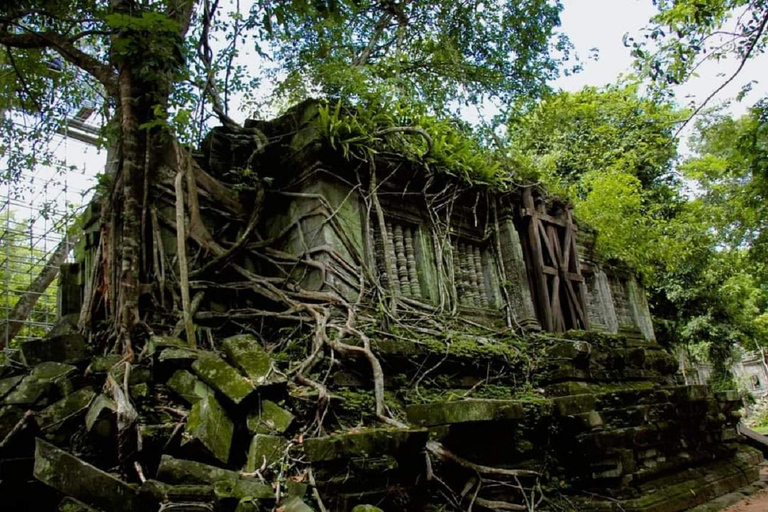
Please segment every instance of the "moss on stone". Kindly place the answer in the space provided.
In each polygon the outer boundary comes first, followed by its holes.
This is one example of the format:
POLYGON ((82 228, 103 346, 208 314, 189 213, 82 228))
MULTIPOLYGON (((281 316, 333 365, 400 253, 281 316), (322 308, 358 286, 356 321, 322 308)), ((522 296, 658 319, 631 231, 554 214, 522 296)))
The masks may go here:
POLYGON ((177 370, 167 382, 167 386, 176 393, 183 399, 190 404, 194 404, 202 398, 209 395, 214 394, 212 389, 189 372, 185 370, 177 370))
POLYGON ((225 339, 222 343, 223 348, 229 360, 238 368, 247 375, 256 386, 258 386, 266 383, 272 371, 272 364, 271 359, 258 341, 251 334, 244 334, 235 336, 225 339))
POLYGON ((282 408, 275 403, 269 400, 262 400, 258 411, 247 416, 247 427, 250 432, 255 434, 257 433, 266 434, 275 433, 282 434, 290 427, 295 418, 291 412, 282 408))
POLYGON ((162 456, 157 474, 157 479, 164 482, 175 485, 184 484, 213 484, 218 481, 236 479, 241 478, 237 472, 225 469, 195 461, 178 459, 166 454, 162 456))
POLYGON ((430 427, 442 425, 483 421, 514 420, 521 420, 524 416, 523 406, 520 402, 508 400, 486 400, 470 399, 470 400, 414 405, 408 407, 406 411, 409 422, 417 425, 430 427))
POLYGON ((196 374, 207 384, 224 395, 236 404, 241 402, 253 393, 255 389, 253 385, 235 369, 219 357, 211 353, 204 353, 193 363, 192 367, 196 374))
POLYGON ((325 437, 308 439, 304 443, 304 449, 310 462, 320 462, 352 457, 372 457, 386 454, 396 456, 399 452, 414 453, 424 448, 429 432, 425 429, 370 428, 352 432, 340 433, 325 437))
POLYGON ((67 396, 46 408, 36 414, 36 421, 41 431, 45 431, 50 429, 54 429, 59 426, 67 420, 85 411, 89 406, 96 395, 94 391, 90 388, 84 388, 67 396))
POLYGON ((46 362, 38 365, 26 376, 4 400, 5 404, 32 404, 36 403, 53 388, 63 384, 63 381, 76 372, 77 368, 73 366, 55 362, 46 362))
POLYGON ((214 483, 214 493, 218 499, 231 498, 238 500, 248 498, 260 500, 269 499, 274 499, 275 495, 272 487, 255 479, 225 479, 214 483))
POLYGON ((0 400, 4 397, 14 388, 19 384, 24 377, 23 375, 17 375, 19 376, 14 376, 3 379, 0 380, 0 400))
POLYGON ((234 428, 232 421, 228 418, 226 412, 212 395, 208 395, 195 402, 187 420, 186 433, 194 439, 199 440, 216 458, 225 463, 228 461, 234 428))
POLYGON ((282 459, 289 444, 288 440, 282 437, 278 436, 262 434, 256 434, 252 439, 248 453, 246 471, 252 472, 257 470, 263 466, 268 467, 278 462, 282 459))

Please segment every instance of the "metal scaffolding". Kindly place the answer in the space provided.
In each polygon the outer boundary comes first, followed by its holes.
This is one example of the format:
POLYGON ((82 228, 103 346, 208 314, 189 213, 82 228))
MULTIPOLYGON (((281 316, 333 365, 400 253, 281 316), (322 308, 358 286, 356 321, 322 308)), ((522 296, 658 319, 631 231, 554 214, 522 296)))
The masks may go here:
MULTIPOLYGON (((92 197, 96 174, 103 171, 104 151, 99 152, 94 145, 99 128, 83 124, 88 120, 75 117, 70 122, 76 121, 78 132, 88 133, 89 137, 75 137, 69 129, 54 137, 54 153, 63 165, 38 169, 34 174, 22 173, 18 182, 0 184, 0 319, 3 323, 1 335, 6 337, 13 307, 38 276, 62 240, 77 215, 92 197)), ((23 321, 23 325, 13 344, 44 334, 57 319, 56 300, 57 279, 41 294, 30 315, 23 321)), ((7 347, 9 340, 3 339, 7 347)))

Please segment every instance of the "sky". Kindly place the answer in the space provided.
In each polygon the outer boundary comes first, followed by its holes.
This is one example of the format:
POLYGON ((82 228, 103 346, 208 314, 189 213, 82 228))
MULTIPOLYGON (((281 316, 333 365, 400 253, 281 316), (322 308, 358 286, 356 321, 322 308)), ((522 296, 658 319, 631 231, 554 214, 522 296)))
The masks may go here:
MULTIPOLYGON (((588 57, 591 48, 599 48, 599 59, 595 61, 584 59, 583 70, 579 73, 556 80, 553 84, 556 88, 572 92, 579 90, 587 85, 600 87, 616 81, 619 76, 632 73, 632 59, 629 48, 624 46, 623 38, 626 33, 631 37, 641 37, 642 30, 656 11, 651 0, 563 0, 564 9, 561 15, 561 31, 567 34, 582 58, 588 57)), ((710 105, 721 103, 736 96, 743 85, 753 80, 758 82, 751 91, 741 102, 733 101, 726 109, 734 116, 741 116, 760 98, 768 96, 768 54, 763 54, 749 62, 735 80, 711 101, 710 105)), ((701 102, 733 73, 739 64, 734 59, 725 62, 704 64, 700 69, 698 77, 677 88, 675 97, 680 106, 686 106, 692 101, 701 102)))
MULTIPOLYGON (((564 9, 561 16, 561 31, 568 35, 582 60, 583 69, 580 73, 561 77, 552 83, 553 87, 567 91, 577 91, 587 85, 601 87, 615 82, 620 75, 632 73, 632 59, 629 49, 622 44, 624 35, 641 36, 641 31, 655 11, 652 0, 563 0, 564 9), (593 48, 598 48, 598 60, 589 60, 593 48)), ((77 172, 69 174, 65 183, 70 191, 63 195, 69 203, 78 202, 80 192, 88 189, 94 185, 93 176, 103 170, 105 153, 73 140, 64 141, 57 137, 58 155, 77 168, 77 172)), ((734 117, 744 114, 747 108, 760 98, 768 96, 768 60, 765 54, 750 61, 738 78, 715 98, 712 105, 736 96, 742 85, 752 80, 766 79, 764 83, 758 83, 742 102, 730 102, 728 110, 734 117)), ((692 80, 675 92, 678 104, 687 105, 691 100, 700 101, 711 93, 735 69, 736 61, 703 66, 700 71, 700 77, 692 80)), ((61 190, 62 184, 51 186, 51 193, 61 190)), ((36 208, 34 202, 27 202, 28 210, 32 211, 36 208)), ((0 186, 0 200, 7 194, 0 186)), ((684 155, 686 151, 684 143, 680 149, 684 155)), ((689 126, 683 136, 690 132, 693 126, 689 126)), ((46 196, 37 191, 37 198, 46 196)))

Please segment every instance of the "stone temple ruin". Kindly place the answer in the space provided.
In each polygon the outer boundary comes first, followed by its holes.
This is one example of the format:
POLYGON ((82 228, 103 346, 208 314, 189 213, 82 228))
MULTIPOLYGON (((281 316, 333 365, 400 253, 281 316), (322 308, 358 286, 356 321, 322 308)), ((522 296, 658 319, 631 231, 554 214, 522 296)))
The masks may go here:
MULTIPOLYGON (((60 296, 62 323, 44 339, 27 342, 0 372, 0 496, 9 509, 64 510, 359 510, 570 510, 668 512, 685 510, 758 480, 760 453, 741 444, 737 431, 740 401, 736 393, 676 383, 677 360, 656 343, 643 287, 630 271, 595 256, 595 233, 575 220, 570 209, 533 185, 501 192, 424 170, 396 156, 378 156, 373 166, 344 154, 330 142, 318 121, 318 102, 306 102, 273 122, 250 122, 245 133, 215 128, 195 158, 202 174, 232 185, 246 183, 251 172, 267 183, 259 202, 247 189, 231 205, 221 200, 201 209, 203 225, 222 243, 237 248, 190 273, 199 333, 196 347, 173 336, 152 336, 133 365, 120 364, 120 355, 97 351, 71 325, 81 312, 99 248, 100 226, 96 205, 78 251, 78 262, 62 270, 60 296), (332 320, 308 316, 295 300, 334 304, 343 319, 322 347, 308 324, 332 320), (117 437, 121 399, 135 405, 130 457, 117 437), (215 220, 216 209, 258 221, 253 229, 215 220), (256 286, 242 275, 263 276, 256 286), (286 308, 278 299, 284 295, 293 298, 286 308)), ((173 268, 177 245, 172 203, 158 202, 158 231, 165 261, 173 268)))

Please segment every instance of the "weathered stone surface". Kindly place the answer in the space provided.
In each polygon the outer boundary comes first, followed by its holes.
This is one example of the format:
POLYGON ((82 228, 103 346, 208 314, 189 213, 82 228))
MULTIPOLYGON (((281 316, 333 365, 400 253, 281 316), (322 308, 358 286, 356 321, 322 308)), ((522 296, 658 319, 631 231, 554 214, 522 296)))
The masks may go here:
POLYGON ((184 341, 178 338, 170 336, 161 336, 155 335, 150 337, 150 343, 156 348, 165 348, 169 347, 186 348, 190 348, 190 345, 184 341))
POLYGON ((222 346, 228 358, 232 363, 249 377, 254 385, 258 386, 268 382, 272 369, 271 359, 256 338, 249 334, 244 334, 231 337, 226 339, 222 342, 222 346))
POLYGON ((359 505, 355 506, 352 510, 352 512, 383 512, 383 510, 375 506, 371 505, 363 504, 365 505, 359 505))
POLYGON ((65 497, 60 503, 58 507, 58 512, 98 512, 97 510, 91 507, 80 501, 70 497, 65 497))
POLYGON ((62 399, 37 413, 36 418, 37 424, 41 431, 53 430, 69 419, 83 412, 88 408, 95 396, 95 392, 90 388, 84 388, 68 395, 62 399))
POLYGON ((91 404, 85 418, 86 429, 91 432, 97 424, 103 421, 108 421, 114 414, 116 410, 116 406, 113 400, 103 394, 101 394, 95 398, 91 404))
POLYGON ((0 440, 4 439, 12 430, 24 416, 25 412, 23 409, 13 406, 5 406, 0 409, 0 440))
POLYGON ((88 368, 88 373, 99 374, 103 374, 108 372, 123 359, 119 354, 111 354, 106 356, 98 356, 93 358, 88 368))
POLYGON ((38 438, 36 445, 34 475, 37 479, 68 496, 75 498, 89 505, 100 509, 118 512, 130 512, 142 509, 138 491, 124 482, 101 470, 38 438))
POLYGON ((305 440, 304 445, 305 452, 310 462, 318 462, 327 461, 350 457, 373 457, 383 455, 396 455, 400 453, 416 453, 423 449, 428 437, 428 431, 424 429, 373 428, 350 433, 335 434, 330 436, 305 440))
POLYGON ((173 485, 155 480, 149 479, 141 485, 140 492, 144 495, 150 497, 152 501, 159 503, 174 504, 176 510, 200 510, 183 508, 182 505, 191 505, 195 504, 194 502, 200 503, 213 502, 215 497, 213 486, 206 484, 193 484, 173 485))
POLYGON ((410 423, 421 426, 436 426, 440 425, 481 421, 508 420, 517 420, 523 418, 523 407, 519 402, 508 400, 491 400, 472 399, 467 400, 448 402, 440 402, 425 404, 418 404, 410 406, 405 410, 410 423))
POLYGON ((553 400, 556 413, 561 416, 566 416, 587 413, 595 408, 597 400, 595 394, 580 394, 578 395, 574 395, 556 398, 553 400))
POLYGON ((79 313, 67 314, 61 311, 58 313, 62 315, 45 335, 48 338, 66 334, 79 333, 77 325, 79 321, 79 313))
POLYGON ((237 404, 253 393, 255 389, 253 385, 234 368, 228 364, 221 358, 211 353, 204 353, 193 363, 192 367, 196 374, 207 384, 237 404))
POLYGON ((208 395, 195 402, 187 419, 186 434, 199 441, 218 459, 225 463, 228 461, 234 428, 233 423, 228 417, 225 411, 213 396, 208 395))
POLYGON ((241 500, 237 505, 234 512, 261 512, 262 508, 261 507, 256 500, 241 500))
MULTIPOLYGON (((138 384, 150 382, 152 379, 153 374, 151 369, 143 365, 132 365, 128 377, 128 383, 130 387, 138 384)), ((120 364, 113 367, 109 372, 116 382, 123 384, 127 366, 124 364, 120 364)))
POLYGON ((175 458, 169 455, 163 455, 158 470, 157 479, 167 483, 176 485, 191 484, 214 484, 216 481, 237 479, 241 477, 237 472, 194 461, 175 458))
POLYGON ((199 357, 199 352, 186 348, 167 348, 160 353, 158 360, 163 363, 170 362, 190 364, 199 357))
POLYGON ((230 479, 219 481, 214 484, 214 491, 217 498, 233 498, 239 500, 248 497, 255 499, 274 499, 275 495, 272 487, 257 480, 252 478, 242 478, 240 479, 230 479))
POLYGON ((10 377, 0 380, 0 399, 6 396, 24 377, 23 375, 19 375, 10 377))
POLYGON ((295 496, 303 499, 306 494, 308 486, 307 484, 302 483, 291 480, 286 480, 284 487, 284 494, 288 496, 295 496))
POLYGON ((263 466, 267 467, 279 461, 283 456, 289 441, 282 437, 262 434, 258 434, 253 437, 250 446, 247 461, 246 470, 250 472, 256 471, 263 466))
POLYGON ((36 366, 16 387, 3 401, 7 404, 31 405, 37 402, 55 386, 59 384, 70 375, 74 373, 78 368, 70 365, 54 362, 45 362, 36 366))
POLYGON ((212 389, 189 372, 185 370, 177 370, 167 382, 168 387, 178 394, 182 398, 190 404, 194 404, 202 398, 214 394, 212 389))
POLYGON ((77 333, 71 333, 40 339, 32 339, 21 344, 20 348, 24 362, 28 366, 33 366, 48 361, 72 364, 85 360, 88 356, 88 352, 86 344, 81 334, 77 333))
POLYGON ((285 512, 311 512, 314 510, 306 504, 301 498, 294 496, 284 501, 282 506, 285 512))
POLYGON ((249 415, 247 419, 247 428, 252 433, 267 434, 274 433, 283 434, 290 426, 295 418, 292 413, 282 408, 273 402, 268 400, 262 400, 260 404, 260 409, 257 413, 249 415))

